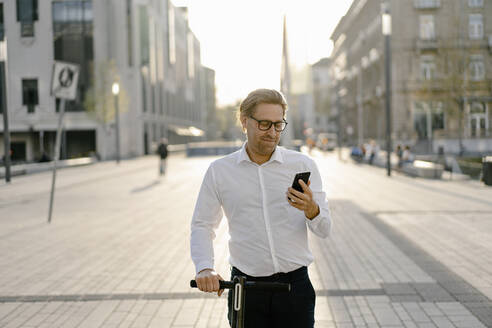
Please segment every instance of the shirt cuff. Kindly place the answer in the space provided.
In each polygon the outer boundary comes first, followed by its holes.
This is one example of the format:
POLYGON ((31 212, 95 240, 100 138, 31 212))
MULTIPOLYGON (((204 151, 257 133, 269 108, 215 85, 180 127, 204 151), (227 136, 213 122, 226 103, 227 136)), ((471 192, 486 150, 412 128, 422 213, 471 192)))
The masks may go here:
POLYGON ((321 221, 323 217, 327 216, 326 210, 325 210, 320 206, 318 204, 319 211, 318 215, 311 219, 309 219, 305 216, 304 216, 306 221, 307 221, 315 226, 321 221))
POLYGON ((196 269, 196 274, 197 274, 201 271, 205 269, 214 269, 213 263, 208 261, 202 261, 195 265, 196 269))

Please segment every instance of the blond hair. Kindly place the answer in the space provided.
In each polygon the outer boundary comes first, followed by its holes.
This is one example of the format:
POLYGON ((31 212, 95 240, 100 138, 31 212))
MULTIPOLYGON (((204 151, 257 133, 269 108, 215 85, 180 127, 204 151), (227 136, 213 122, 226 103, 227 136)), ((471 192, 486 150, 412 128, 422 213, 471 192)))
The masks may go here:
POLYGON ((251 116, 255 113, 256 107, 260 104, 277 104, 282 106, 284 116, 287 109, 287 103, 283 94, 277 90, 271 89, 256 89, 248 94, 248 96, 241 102, 238 113, 238 121, 242 117, 247 117, 251 116))

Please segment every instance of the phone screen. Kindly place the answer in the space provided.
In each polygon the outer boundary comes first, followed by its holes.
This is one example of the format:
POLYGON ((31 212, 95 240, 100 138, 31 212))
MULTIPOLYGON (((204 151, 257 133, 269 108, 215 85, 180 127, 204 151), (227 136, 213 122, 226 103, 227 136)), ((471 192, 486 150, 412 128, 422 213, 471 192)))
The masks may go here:
POLYGON ((303 190, 301 186, 298 181, 299 179, 303 180, 306 184, 308 184, 309 176, 310 176, 310 172, 304 172, 300 173, 297 173, 294 178, 294 180, 292 184, 292 188, 300 192, 303 192, 303 190))

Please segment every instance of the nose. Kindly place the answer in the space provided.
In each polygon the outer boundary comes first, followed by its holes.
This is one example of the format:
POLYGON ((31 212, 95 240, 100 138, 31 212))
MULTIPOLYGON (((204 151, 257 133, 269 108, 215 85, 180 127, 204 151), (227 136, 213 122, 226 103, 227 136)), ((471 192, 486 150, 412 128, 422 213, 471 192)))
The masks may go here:
POLYGON ((277 131, 276 131, 274 126, 273 123, 269 130, 267 130, 267 134, 270 136, 275 137, 277 133, 277 131))

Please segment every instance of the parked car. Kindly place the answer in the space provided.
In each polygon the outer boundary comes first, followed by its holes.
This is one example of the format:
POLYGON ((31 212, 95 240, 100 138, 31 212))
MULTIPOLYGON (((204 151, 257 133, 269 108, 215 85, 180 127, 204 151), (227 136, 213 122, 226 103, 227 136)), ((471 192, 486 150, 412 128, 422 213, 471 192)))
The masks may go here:
POLYGON ((337 144, 337 137, 336 133, 319 133, 317 137, 316 146, 321 150, 327 151, 331 151, 334 150, 337 144))

